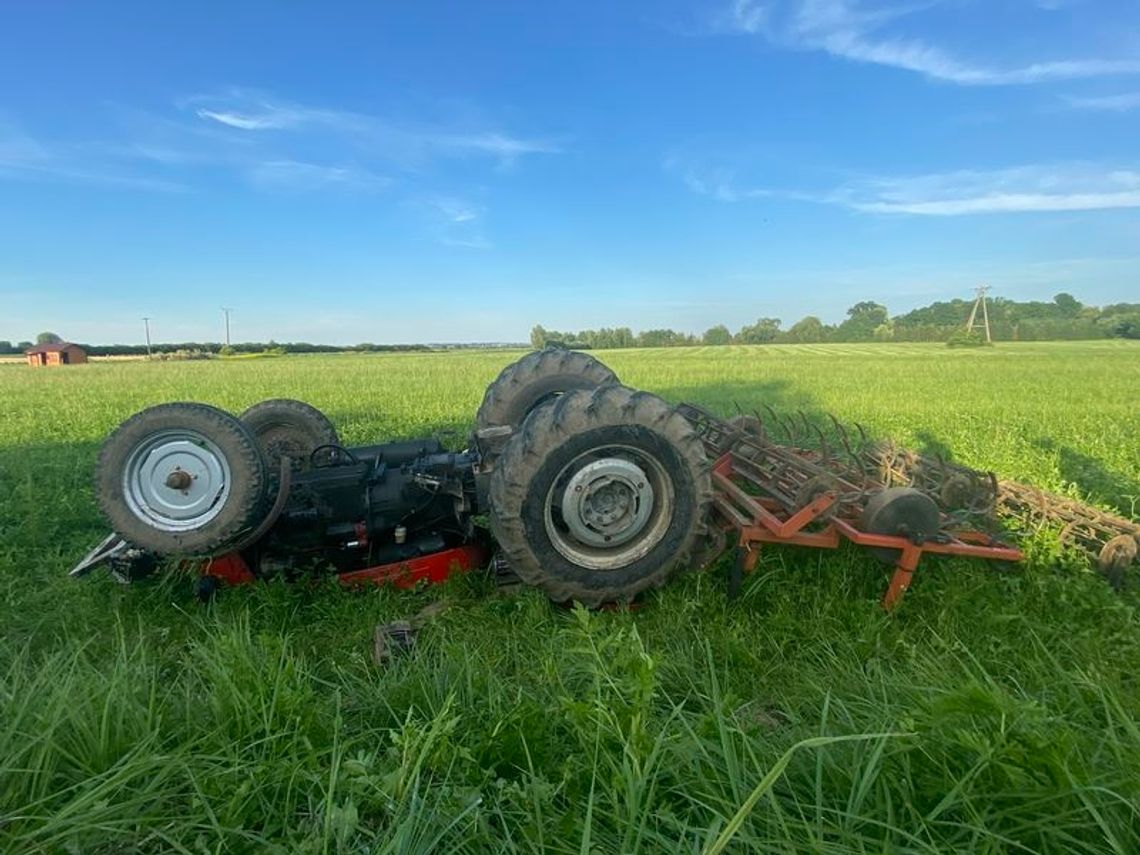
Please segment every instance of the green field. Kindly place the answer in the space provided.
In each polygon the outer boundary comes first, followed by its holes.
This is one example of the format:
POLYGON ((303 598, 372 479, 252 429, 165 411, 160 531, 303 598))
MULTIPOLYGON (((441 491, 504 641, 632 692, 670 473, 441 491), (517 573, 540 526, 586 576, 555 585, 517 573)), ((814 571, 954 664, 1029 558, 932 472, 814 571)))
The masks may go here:
MULTIPOLYGON (((188 580, 171 577, 126 589, 103 577, 69 581, 65 571, 105 533, 90 490, 95 453, 106 432, 139 408, 168 400, 202 400, 236 412, 267 397, 299 397, 326 411, 348 444, 448 431, 461 443, 487 383, 518 353, 473 352, 407 355, 356 355, 178 363, 100 363, 50 371, 0 365, 0 852, 440 852, 444 851, 657 852, 714 850, 800 852, 1140 852, 1140 581, 1119 595, 1043 535, 1030 542, 1031 560, 1012 573, 957 559, 926 563, 895 615, 877 608, 888 573, 861 551, 766 550, 737 603, 725 600, 725 566, 682 577, 631 613, 556 610, 535 592, 504 596, 476 577, 416 593, 270 584, 230 591, 208 608, 192 602, 188 580), (384 671, 370 661, 373 626, 407 617, 440 598, 451 606, 422 632, 415 652, 384 671)), ((600 353, 625 383, 729 413, 761 403, 860 422, 873 432, 1135 516, 1140 493, 1140 347, 1131 342, 1004 345, 978 352, 923 345, 717 347, 600 353)))

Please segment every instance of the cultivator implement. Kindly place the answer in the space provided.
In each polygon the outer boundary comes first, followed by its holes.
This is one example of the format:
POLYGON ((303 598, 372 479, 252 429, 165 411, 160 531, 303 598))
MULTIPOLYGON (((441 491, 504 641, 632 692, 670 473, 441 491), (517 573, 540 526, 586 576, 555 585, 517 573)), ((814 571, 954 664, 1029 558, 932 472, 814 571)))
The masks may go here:
POLYGON ((1110 514, 1082 503, 1013 481, 1001 480, 997 486, 997 504, 999 513, 1025 527, 1039 529, 1048 527, 1059 528, 1059 540, 1063 547, 1083 552, 1115 588, 1123 587, 1125 569, 1134 562, 1140 549, 1140 525, 1122 517, 1110 514))
MULTIPOLYGON (((912 477, 899 467, 882 468, 880 453, 859 429, 860 443, 851 442, 852 433, 833 420, 840 441, 829 443, 823 431, 799 419, 818 440, 814 448, 776 442, 767 424, 781 423, 783 434, 802 441, 806 434, 797 421, 781 420, 776 414, 743 416, 724 422, 699 407, 681 404, 680 411, 694 425, 714 463, 712 468, 714 521, 735 537, 736 547, 730 578, 730 595, 738 591, 744 574, 754 569, 762 544, 771 543, 834 549, 844 540, 869 549, 872 555, 896 568, 881 603, 886 610, 894 607, 905 593, 924 554, 952 555, 1016 562, 1024 555, 986 531, 966 526, 966 515, 977 516, 977 498, 970 493, 971 507, 945 510, 934 496, 944 499, 949 483, 966 483, 960 467, 924 465, 921 479, 912 477)), ((980 473, 971 473, 970 485, 986 482, 980 473)), ((951 497, 959 501, 965 489, 951 497)))

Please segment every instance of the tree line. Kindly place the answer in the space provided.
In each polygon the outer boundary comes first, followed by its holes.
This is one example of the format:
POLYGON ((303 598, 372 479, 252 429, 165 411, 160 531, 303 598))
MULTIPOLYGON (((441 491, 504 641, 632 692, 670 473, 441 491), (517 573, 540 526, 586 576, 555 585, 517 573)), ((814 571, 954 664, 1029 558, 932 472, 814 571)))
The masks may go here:
MULTIPOLYGON (((537 325, 531 330, 530 345, 536 348, 555 346, 594 349, 742 344, 886 341, 917 342, 946 341, 963 328, 974 301, 958 299, 928 305, 891 318, 886 307, 874 301, 862 301, 850 307, 843 322, 831 325, 809 315, 785 329, 780 318, 763 317, 734 331, 720 323, 697 335, 666 329, 651 329, 634 333, 628 326, 562 333, 537 325)), ((992 335, 996 341, 1073 340, 1107 338, 1140 339, 1140 303, 1119 303, 1100 307, 1085 305, 1068 293, 1059 293, 1050 301, 1019 302, 999 297, 987 301, 992 335)), ((150 348, 153 354, 193 353, 198 354, 307 353, 419 351, 458 348, 489 348, 517 346, 510 343, 441 344, 361 344, 349 346, 293 342, 244 342, 227 345, 217 342, 156 343, 150 348)), ((81 345, 90 356, 147 355, 146 344, 81 345)), ((32 341, 0 341, 0 355, 20 354, 34 345, 32 341)), ((63 339, 51 331, 38 335, 35 344, 58 343, 63 339)))
MULTIPOLYGON (((265 353, 412 352, 457 348, 501 347, 497 344, 443 345, 413 344, 383 344, 363 343, 355 345, 331 345, 302 342, 289 342, 281 343, 271 340, 267 342, 240 342, 229 345, 218 342, 203 342, 153 343, 149 352, 154 355, 177 354, 227 355, 265 353)), ((95 345, 76 342, 91 356, 146 356, 149 350, 145 344, 121 344, 95 345)), ((57 334, 48 332, 39 334, 36 342, 21 341, 14 344, 8 340, 0 340, 0 355, 22 354, 25 350, 39 344, 59 343, 63 340, 57 334)))
MULTIPOLYGON (((785 329, 780 318, 764 317, 735 331, 720 323, 697 335, 666 329, 651 329, 636 333, 627 327, 567 332, 551 331, 538 324, 531 329, 530 342, 534 348, 557 346, 592 349, 778 343, 864 342, 868 341, 943 342, 964 328, 974 301, 958 299, 937 303, 892 317, 885 306, 873 301, 862 301, 850 307, 842 323, 831 325, 809 315, 785 329)), ((1037 301, 1019 302, 999 297, 987 301, 991 333, 996 341, 1077 340, 1111 338, 1140 339, 1140 303, 1119 303, 1102 307, 1086 306, 1067 293, 1059 293, 1051 302, 1037 301)), ((979 309, 977 323, 982 323, 979 309)))

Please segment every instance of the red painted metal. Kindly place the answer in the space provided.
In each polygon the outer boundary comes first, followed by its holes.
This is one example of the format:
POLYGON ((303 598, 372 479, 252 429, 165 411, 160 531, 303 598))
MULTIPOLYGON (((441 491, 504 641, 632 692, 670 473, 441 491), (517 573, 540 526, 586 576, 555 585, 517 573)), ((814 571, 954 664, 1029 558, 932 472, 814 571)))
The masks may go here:
POLYGON ((232 586, 252 583, 257 579, 239 553, 230 553, 211 559, 202 569, 201 575, 215 577, 219 579, 227 585, 232 586))
POLYGON ((415 587, 418 583, 437 584, 442 583, 455 574, 483 566, 489 557, 485 548, 478 544, 470 544, 399 562, 338 574, 338 580, 344 585, 353 587, 371 584, 379 585, 388 584, 405 589, 415 587))
MULTIPOLYGON (((444 582, 454 574, 483 566, 489 558, 486 548, 478 544, 470 544, 418 557, 405 561, 370 567, 338 574, 339 583, 349 587, 389 584, 406 589, 414 587, 419 583, 436 584, 444 582)), ((201 575, 215 577, 229 586, 233 586, 253 583, 257 579, 239 553, 230 553, 212 559, 202 567, 201 575)))
POLYGON ((834 549, 844 540, 866 547, 897 549, 900 555, 895 563, 895 570, 882 601, 883 609, 892 610, 910 586, 922 554, 956 555, 1006 561, 1019 561, 1024 557, 1022 552, 978 531, 941 532, 937 538, 917 543, 906 537, 871 533, 860 530, 853 519, 825 515, 837 498, 831 493, 822 494, 806 506, 788 514, 774 500, 748 493, 732 480, 733 464, 731 454, 724 454, 713 466, 714 507, 738 534, 736 574, 753 571, 759 556, 759 544, 776 543, 834 549), (812 531, 803 530, 813 522, 822 527, 812 531))

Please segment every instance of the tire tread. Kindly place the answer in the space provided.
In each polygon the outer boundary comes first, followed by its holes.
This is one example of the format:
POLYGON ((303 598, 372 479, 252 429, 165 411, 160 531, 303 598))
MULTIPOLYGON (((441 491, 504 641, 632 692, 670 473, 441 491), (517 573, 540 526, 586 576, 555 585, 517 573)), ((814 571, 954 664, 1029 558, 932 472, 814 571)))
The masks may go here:
POLYGON ((677 410, 655 395, 615 385, 568 393, 533 410, 518 434, 507 444, 491 478, 491 527, 513 570, 525 583, 542 589, 551 599, 561 602, 576 600, 593 608, 609 602, 627 602, 646 590, 663 586, 689 560, 705 530, 712 494, 709 467, 699 435, 677 410), (548 455, 570 437, 593 428, 630 425, 644 426, 660 434, 674 447, 690 474, 696 492, 694 510, 676 555, 654 570, 634 580, 593 588, 558 576, 544 566, 527 540, 523 517, 529 487, 548 455))

